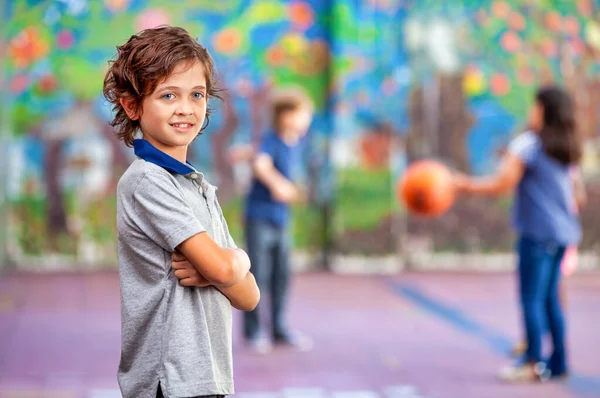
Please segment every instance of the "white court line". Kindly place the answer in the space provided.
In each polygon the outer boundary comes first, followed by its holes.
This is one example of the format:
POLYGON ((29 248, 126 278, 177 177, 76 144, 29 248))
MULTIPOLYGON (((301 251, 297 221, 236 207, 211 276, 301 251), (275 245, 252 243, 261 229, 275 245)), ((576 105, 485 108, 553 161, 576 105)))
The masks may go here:
POLYGON ((276 392, 251 392, 247 393, 236 393, 233 397, 240 398, 281 398, 281 397, 280 393, 276 392))
POLYGON ((417 389, 417 388, 411 385, 400 385, 398 386, 391 386, 384 389, 386 398, 422 398, 417 389))
POLYGON ((89 390, 86 395, 86 398, 123 398, 119 389, 92 389, 94 390, 89 390))
POLYGON ((326 398, 327 395, 324 389, 320 388, 286 388, 282 390, 282 394, 283 398, 326 398))
POLYGON ((339 392, 341 391, 337 391, 332 393, 332 398, 380 398, 380 394, 374 391, 347 391, 339 392))
MULTIPOLYGON (((316 387, 314 388, 286 388, 279 392, 243 392, 235 394, 233 397, 240 398, 382 398, 379 392, 366 390, 360 391, 336 391, 328 392, 321 388, 316 387)), ((383 389, 383 397, 388 398, 424 398, 413 385, 400 385, 398 386, 390 386, 383 389)), ((119 389, 92 389, 87 392, 86 398, 122 398, 121 394, 119 389)))

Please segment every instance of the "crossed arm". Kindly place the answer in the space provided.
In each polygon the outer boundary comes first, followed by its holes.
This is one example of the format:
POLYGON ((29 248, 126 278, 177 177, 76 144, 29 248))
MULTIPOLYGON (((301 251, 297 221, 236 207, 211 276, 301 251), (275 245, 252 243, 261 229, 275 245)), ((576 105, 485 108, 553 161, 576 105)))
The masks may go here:
POLYGON ((249 271, 250 267, 250 261, 246 253, 240 249, 221 248, 207 233, 200 233, 183 242, 172 256, 172 266, 175 275, 183 286, 198 287, 214 286, 228 298, 234 308, 244 311, 250 311, 254 309, 260 300, 260 293, 254 277, 249 271))

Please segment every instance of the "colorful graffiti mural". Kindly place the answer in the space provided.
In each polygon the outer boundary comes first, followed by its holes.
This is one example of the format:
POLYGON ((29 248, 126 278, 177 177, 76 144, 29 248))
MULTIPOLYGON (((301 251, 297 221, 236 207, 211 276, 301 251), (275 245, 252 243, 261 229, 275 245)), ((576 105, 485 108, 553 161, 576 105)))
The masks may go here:
MULTIPOLYGON (((221 85, 227 89, 225 102, 219 105, 207 133, 192 145, 191 161, 216 184, 235 238, 241 239, 241 201, 249 180, 247 155, 266 127, 264 102, 272 88, 293 84, 302 86, 314 100, 317 113, 306 147, 305 180, 314 193, 312 203, 296 208, 296 247, 316 251, 328 240, 340 252, 393 253, 398 236, 394 225, 407 222, 394 197, 394 181, 408 162, 423 157, 436 157, 456 168, 480 174, 492 171, 504 146, 523 125, 536 86, 553 80, 566 85, 576 96, 581 124, 589 141, 585 164, 588 175, 596 170, 595 142, 598 134, 600 24, 596 23, 600 9, 595 1, 562 2, 518 0, 495 1, 373 0, 357 2, 343 0, 185 1, 175 4, 162 0, 9 0, 4 4, 3 77, 9 136, 7 154, 9 219, 8 254, 15 262, 45 264, 67 257, 80 264, 115 264, 115 183, 132 158, 132 153, 116 140, 108 123, 112 116, 101 95, 103 75, 116 47, 138 30, 166 23, 185 27, 211 50, 218 68, 221 85)), ((431 238, 439 250, 461 250, 474 236, 483 250, 504 250, 511 244, 507 200, 460 202, 448 215, 430 222, 408 218, 408 233, 431 238)))
MULTIPOLYGON (((318 129, 327 96, 329 53, 323 25, 318 20, 327 4, 270 1, 256 2, 229 1, 219 2, 199 1, 179 3, 176 8, 166 1, 17 1, 8 2, 5 12, 8 56, 3 65, 9 94, 10 169, 8 196, 10 203, 10 254, 15 258, 44 257, 48 254, 72 255, 77 262, 114 261, 114 193, 116 181, 132 159, 132 154, 116 141, 108 124, 111 115, 100 93, 108 59, 114 55, 115 47, 138 30, 162 24, 178 25, 186 28, 210 49, 219 68, 220 84, 226 91, 226 102, 220 106, 208 132, 192 148, 191 161, 217 183, 234 231, 239 236, 239 197, 248 182, 244 164, 235 164, 236 154, 246 145, 256 143, 265 127, 263 103, 271 87, 300 83, 311 96, 319 109, 314 129, 318 129)), ((311 215, 315 211, 306 207, 298 211, 311 215)), ((310 246, 306 238, 300 242, 310 246)))

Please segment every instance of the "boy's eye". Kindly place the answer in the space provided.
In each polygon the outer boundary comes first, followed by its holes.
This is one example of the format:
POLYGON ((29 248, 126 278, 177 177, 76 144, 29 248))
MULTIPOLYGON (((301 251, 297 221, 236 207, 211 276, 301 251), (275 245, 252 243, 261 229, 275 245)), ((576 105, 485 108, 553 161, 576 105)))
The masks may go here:
POLYGON ((169 94, 165 94, 161 97, 164 99, 165 99, 169 100, 174 98, 174 95, 171 93, 167 93, 169 94))
POLYGON ((193 95, 194 98, 199 99, 204 97, 204 93, 202 92, 195 92, 193 95))

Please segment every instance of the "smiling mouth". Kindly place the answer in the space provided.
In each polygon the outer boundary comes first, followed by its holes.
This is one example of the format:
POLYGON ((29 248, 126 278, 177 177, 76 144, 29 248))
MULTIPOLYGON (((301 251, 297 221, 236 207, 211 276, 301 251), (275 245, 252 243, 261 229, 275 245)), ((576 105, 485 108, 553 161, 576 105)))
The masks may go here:
POLYGON ((190 128, 195 125, 191 123, 174 123, 170 125, 176 128, 186 129, 189 128, 190 128))

